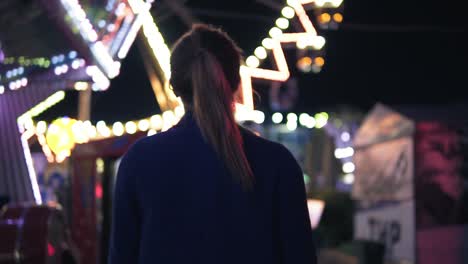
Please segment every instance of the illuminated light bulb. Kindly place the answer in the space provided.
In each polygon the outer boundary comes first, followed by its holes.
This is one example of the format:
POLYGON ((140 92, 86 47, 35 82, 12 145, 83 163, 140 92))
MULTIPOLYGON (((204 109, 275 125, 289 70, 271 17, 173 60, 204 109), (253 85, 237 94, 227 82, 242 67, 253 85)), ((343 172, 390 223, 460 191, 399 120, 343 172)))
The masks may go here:
POLYGON ((335 13, 333 16, 334 21, 338 22, 336 23, 341 23, 343 20, 343 15, 339 13, 335 13))
POLYGON ((18 70, 18 74, 21 75, 24 73, 24 68, 23 67, 19 67, 18 70))
POLYGON ((0 85, 0 94, 3 94, 5 90, 5 87, 2 85, 0 85))
POLYGON ((150 126, 150 122, 146 119, 145 119, 138 121, 138 129, 141 131, 146 131, 148 130, 150 126))
POLYGON ((40 134, 44 134, 47 130, 47 125, 45 121, 39 121, 36 126, 36 133, 40 134))
POLYGON ((175 108, 175 113, 176 117, 180 118, 184 115, 185 111, 183 105, 180 105, 175 108))
POLYGON ((62 73, 67 73, 69 68, 68 67, 67 65, 63 65, 61 66, 62 70, 62 73))
POLYGON ((318 67, 323 67, 325 63, 325 61, 323 57, 316 57, 314 60, 315 65, 320 66, 318 67))
POLYGON ((291 6, 297 5, 299 3, 298 0, 287 0, 287 4, 291 6))
POLYGON ((15 90, 16 88, 16 83, 13 81, 9 83, 9 89, 11 90, 15 90))
POLYGON ((14 77, 12 75, 12 72, 11 71, 7 71, 6 76, 8 78, 14 77))
POLYGON ((351 162, 347 162, 343 164, 342 169, 344 173, 353 173, 355 169, 355 167, 354 163, 351 162))
POLYGON ((348 142, 350 140, 350 136, 349 132, 343 132, 340 137, 341 137, 341 140, 345 142, 348 142))
POLYGON ((17 80, 15 81, 16 85, 15 83, 16 89, 17 89, 21 88, 22 84, 22 81, 21 80, 17 80))
POLYGON ((254 110, 253 113, 253 121, 258 124, 262 124, 263 123, 265 119, 265 115, 262 111, 256 110, 254 110))
MULTIPOLYGON (((96 138, 97 136, 97 131, 96 127, 95 127, 90 124, 89 125, 85 125, 86 129, 86 134, 87 134, 89 138, 96 138)), ((87 122, 89 122, 88 120, 87 122)))
POLYGON ((289 23, 288 19, 287 19, 283 17, 276 19, 276 24, 278 28, 283 29, 287 29, 289 27, 289 23))
POLYGON ((283 33, 281 29, 277 27, 274 27, 270 29, 269 34, 273 39, 279 38, 282 34, 283 33))
POLYGON ((128 134, 132 134, 136 133, 137 130, 137 126, 135 122, 131 121, 130 121, 125 124, 125 129, 128 134))
POLYGON ((328 116, 323 114, 324 113, 320 113, 315 115, 316 123, 316 128, 321 128, 325 126, 327 124, 328 120, 328 116))
POLYGON ((331 18, 330 14, 326 13, 324 13, 319 16, 319 21, 322 23, 326 23, 330 22, 331 18))
POLYGON ((255 56, 259 58, 260 59, 265 59, 267 56, 267 52, 265 48, 261 46, 259 47, 257 47, 254 52, 255 56))
POLYGON ((354 183, 355 178, 354 174, 350 173, 349 173, 345 175, 344 174, 343 181, 346 184, 350 184, 354 183))
POLYGON ((77 56, 77 52, 75 51, 70 51, 68 55, 69 59, 75 59, 77 56))
POLYGON ((62 54, 58 56, 58 60, 59 62, 63 62, 65 58, 66 57, 62 54))
POLYGON ((295 131, 297 128, 297 122, 295 121, 288 121, 286 124, 288 130, 291 131, 295 131))
POLYGON ((163 130, 167 130, 168 129, 173 125, 174 125, 175 121, 175 116, 174 112, 170 111, 166 111, 162 113, 163 125, 163 130))
POLYGON ((99 121, 98 123, 97 121, 96 128, 98 133, 103 136, 106 137, 108 128, 107 127, 105 122, 103 121, 99 121))
POLYGON ((297 121, 298 117, 297 116, 295 113, 289 113, 287 116, 288 123, 290 121, 298 122, 297 121))
POLYGON ((272 115, 272 119, 273 123, 277 124, 281 123, 283 119, 283 115, 280 113, 277 112, 272 115))
POLYGON ((270 38, 266 38, 262 40, 262 46, 266 49, 272 49, 274 44, 272 39, 270 38))
POLYGON ((316 6, 321 7, 322 7, 326 4, 327 0, 317 0, 314 2, 316 6))
POLYGON ((295 11, 292 7, 288 6, 287 6, 282 9, 281 13, 284 17, 288 19, 292 19, 295 15, 295 11))
POLYGON ((122 136, 124 134, 125 130, 124 125, 120 122, 115 122, 112 127, 113 134, 116 136, 122 136))
POLYGON ((87 82, 76 82, 74 85, 74 89, 78 91, 83 91, 88 89, 89 85, 87 82))
POLYGON ((342 4, 343 0, 329 0, 332 6, 336 8, 337 7, 338 7, 342 4))
POLYGON ((89 138, 86 132, 86 130, 83 122, 81 121, 76 121, 72 126, 72 128, 74 140, 76 143, 81 144, 85 143, 89 141, 89 138))
POLYGON ((27 78, 23 77, 21 80, 21 86, 25 87, 28 83, 28 82, 27 78))
POLYGON ((314 38, 315 40, 312 45, 312 47, 318 50, 322 49, 326 42, 325 38, 321 36, 317 36, 314 38))
POLYGON ((256 68, 258 67, 260 63, 258 59, 254 56, 249 56, 246 60, 246 64, 247 66, 252 68, 256 68))
POLYGON ((52 64, 57 64, 59 60, 57 56, 53 56, 51 60, 52 64))
POLYGON ((151 136, 156 134, 158 132, 156 130, 152 129, 150 131, 149 129, 147 136, 151 136))
POLYGON ((310 72, 312 69, 312 59, 309 57, 304 57, 300 59, 299 59, 297 63, 297 67, 303 72, 310 72))
POLYGON ((100 28, 104 28, 106 25, 106 21, 104 20, 100 20, 98 23, 98 27, 100 28))
POLYGON ((153 115, 150 119, 151 128, 157 130, 161 130, 163 125, 163 120, 161 116, 162 115, 153 115))
POLYGON ((17 69, 13 69, 12 72, 13 77, 14 76, 18 75, 18 70, 17 69))
POLYGON ((310 114, 303 113, 299 115, 299 124, 301 124, 301 126, 306 126, 309 121, 310 116, 308 115, 310 114))
POLYGON ((61 67, 58 66, 54 68, 54 71, 55 75, 59 75, 63 72, 60 71, 62 70, 61 67))
POLYGON ((114 24, 109 24, 107 27, 107 31, 110 32, 114 32, 116 27, 115 26, 114 24))
POLYGON ((80 60, 76 59, 74 60, 73 61, 71 65, 72 69, 78 69, 80 66, 80 60))
POLYGON ((334 154, 337 159, 341 159, 348 158, 354 155, 354 149, 351 147, 348 147, 344 148, 339 148, 335 149, 334 154))

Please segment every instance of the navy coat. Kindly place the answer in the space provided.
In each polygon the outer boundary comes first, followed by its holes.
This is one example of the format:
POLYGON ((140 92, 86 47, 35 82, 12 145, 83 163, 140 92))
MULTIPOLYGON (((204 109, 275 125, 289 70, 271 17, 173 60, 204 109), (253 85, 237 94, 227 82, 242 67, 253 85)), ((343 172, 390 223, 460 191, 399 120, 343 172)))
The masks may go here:
POLYGON ((119 169, 115 189, 109 257, 109 264, 134 263, 181 264, 316 264, 316 255, 307 208, 304 182, 301 169, 289 151, 280 144, 271 142, 242 129, 245 151, 255 176, 255 186, 252 192, 244 192, 239 182, 231 176, 210 145, 205 142, 192 115, 188 112, 177 125, 167 131, 140 140, 130 148, 122 160, 119 169))

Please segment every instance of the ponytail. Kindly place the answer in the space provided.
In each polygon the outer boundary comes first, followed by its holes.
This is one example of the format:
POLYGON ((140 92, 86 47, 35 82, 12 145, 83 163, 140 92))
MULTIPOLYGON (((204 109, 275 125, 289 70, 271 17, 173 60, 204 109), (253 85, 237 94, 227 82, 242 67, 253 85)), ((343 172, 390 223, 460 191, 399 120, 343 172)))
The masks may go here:
POLYGON ((226 78, 224 71, 218 60, 212 53, 205 49, 201 48, 192 64, 191 75, 193 94, 193 111, 194 117, 204 137, 222 160, 233 177, 238 178, 245 189, 252 189, 254 180, 253 173, 245 154, 240 130, 235 121, 233 113, 233 89, 226 78))

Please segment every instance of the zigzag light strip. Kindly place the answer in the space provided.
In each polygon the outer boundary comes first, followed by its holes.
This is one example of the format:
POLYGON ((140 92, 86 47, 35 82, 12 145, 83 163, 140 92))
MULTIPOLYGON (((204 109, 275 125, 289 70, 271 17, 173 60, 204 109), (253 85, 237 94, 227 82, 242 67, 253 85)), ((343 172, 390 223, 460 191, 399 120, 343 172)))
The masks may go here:
POLYGON ((303 6, 303 4, 309 3, 311 1, 305 0, 299 1, 288 1, 289 6, 293 8, 305 32, 297 33, 282 33, 279 37, 271 39, 272 41, 272 51, 276 65, 277 70, 264 69, 245 66, 241 66, 240 71, 242 86, 242 104, 238 104, 237 107, 247 110, 253 111, 254 107, 252 92, 252 78, 264 79, 283 82, 288 80, 290 76, 289 68, 284 53, 281 43, 289 43, 303 41, 317 37, 317 32, 314 27, 303 6))

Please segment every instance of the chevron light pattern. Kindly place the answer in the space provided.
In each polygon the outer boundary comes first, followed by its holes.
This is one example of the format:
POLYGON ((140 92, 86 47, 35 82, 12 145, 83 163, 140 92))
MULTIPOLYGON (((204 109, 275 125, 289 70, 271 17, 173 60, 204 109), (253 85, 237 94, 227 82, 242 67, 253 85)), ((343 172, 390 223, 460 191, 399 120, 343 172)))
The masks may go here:
MULTIPOLYGON (((287 5, 282 11, 283 19, 290 19, 297 16, 305 32, 293 33, 283 33, 279 27, 274 27, 270 30, 270 38, 263 39, 262 46, 266 49, 271 49, 277 70, 258 68, 259 63, 258 56, 251 56, 247 58, 247 66, 242 65, 240 71, 242 86, 242 105, 237 104, 237 107, 251 112, 254 108, 252 92, 252 78, 256 78, 283 82, 288 80, 290 76, 289 69, 281 43, 295 43, 299 47, 303 47, 311 46, 316 49, 321 49, 325 43, 325 39, 317 34, 317 32, 312 23, 303 6, 312 2, 309 0, 289 0, 287 5)), ((261 58, 262 51, 258 52, 261 58)), ((281 24, 277 22, 278 26, 281 24)))

